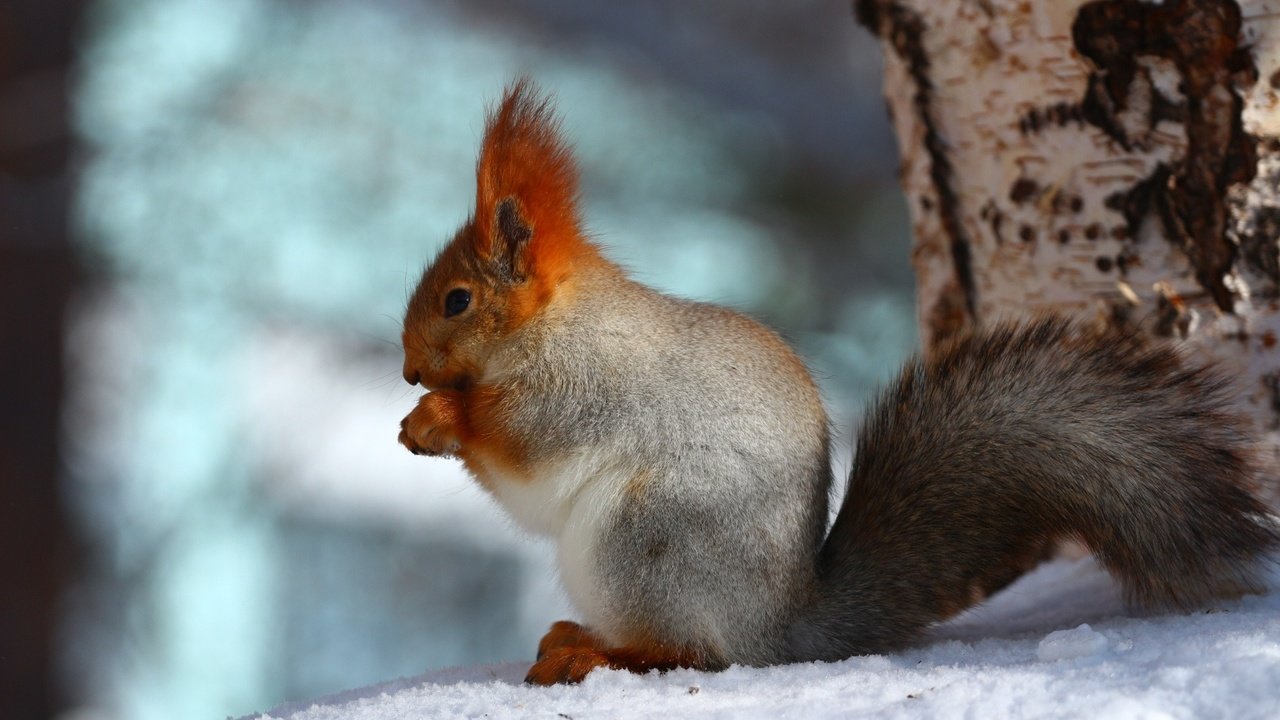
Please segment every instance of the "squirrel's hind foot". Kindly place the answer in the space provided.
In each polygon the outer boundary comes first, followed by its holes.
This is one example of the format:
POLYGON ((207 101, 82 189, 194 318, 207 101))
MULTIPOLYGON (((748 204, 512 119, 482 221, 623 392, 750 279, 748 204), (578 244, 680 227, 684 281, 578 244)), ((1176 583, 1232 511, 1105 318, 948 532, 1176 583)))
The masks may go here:
POLYGON ((538 658, 526 675, 525 682, 533 685, 577 684, 596 668, 605 667, 642 674, 655 670, 661 672, 678 668, 703 669, 704 664, 698 654, 688 650, 658 646, 650 647, 604 647, 600 638, 583 626, 570 621, 560 621, 553 624, 539 644, 538 658))

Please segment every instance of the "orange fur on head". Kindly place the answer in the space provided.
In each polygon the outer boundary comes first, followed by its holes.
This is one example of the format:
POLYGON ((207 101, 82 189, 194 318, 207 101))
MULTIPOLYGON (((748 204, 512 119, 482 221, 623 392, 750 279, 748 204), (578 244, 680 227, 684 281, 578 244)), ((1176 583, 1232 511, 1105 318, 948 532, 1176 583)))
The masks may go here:
POLYGON ((527 476, 530 450, 524 437, 510 432, 510 416, 520 404, 505 397, 508 388, 488 375, 490 359, 513 343, 513 336, 530 323, 555 321, 543 311, 557 302, 573 302, 576 270, 589 266, 608 266, 596 247, 582 236, 576 209, 577 173, 569 148, 560 140, 550 103, 525 79, 508 87, 499 106, 489 114, 477 167, 476 211, 428 267, 409 301, 402 336, 405 353, 404 378, 432 390, 402 425, 401 442, 413 452, 456 454, 484 485, 494 473, 509 477, 527 476), (463 309, 446 316, 445 302, 454 291, 467 292, 463 309))
POLYGON ((549 99, 539 95, 528 79, 520 79, 508 87, 498 108, 489 115, 477 169, 477 190, 475 220, 475 240, 479 255, 487 257, 501 251, 499 210, 503 201, 513 199, 518 220, 531 235, 523 259, 527 272, 545 283, 557 284, 584 254, 594 255, 594 249, 582 238, 577 210, 577 169, 570 151, 560 138, 557 124, 549 99))

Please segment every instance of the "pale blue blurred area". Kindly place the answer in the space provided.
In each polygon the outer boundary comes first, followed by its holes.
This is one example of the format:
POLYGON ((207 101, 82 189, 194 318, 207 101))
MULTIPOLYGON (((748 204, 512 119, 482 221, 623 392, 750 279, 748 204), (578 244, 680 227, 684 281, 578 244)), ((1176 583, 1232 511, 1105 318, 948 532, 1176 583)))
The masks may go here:
POLYGON ((512 78, 526 73, 553 94, 582 168, 584 214, 594 237, 642 280, 674 294, 726 303, 768 321, 797 345, 818 375, 845 445, 858 408, 916 344, 905 210, 894 180, 896 155, 880 101, 878 51, 841 0, 595 3, 588 0, 314 0, 99 0, 88 25, 77 103, 78 127, 87 151, 78 201, 78 230, 97 288, 82 299, 71 341, 74 394, 66 417, 72 496, 94 563, 68 610, 65 666, 87 718, 223 717, 443 666, 528 658, 545 623, 569 611, 549 575, 549 549, 521 538, 449 463, 410 457, 393 444, 398 422, 417 394, 399 382, 399 315, 420 271, 472 209, 474 160, 485 111, 512 78))

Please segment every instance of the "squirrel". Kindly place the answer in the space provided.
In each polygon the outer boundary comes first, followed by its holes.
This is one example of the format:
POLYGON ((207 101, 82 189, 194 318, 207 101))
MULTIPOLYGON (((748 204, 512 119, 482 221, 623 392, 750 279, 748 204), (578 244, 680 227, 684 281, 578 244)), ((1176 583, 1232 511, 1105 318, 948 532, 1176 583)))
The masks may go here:
POLYGON ((402 422, 398 441, 414 454, 454 456, 521 526, 556 539, 561 580, 584 622, 557 621, 543 637, 527 683, 578 682, 599 666, 638 672, 827 660, 898 650, 920 640, 929 627, 981 601, 1041 561, 1052 542, 1077 539, 1119 580, 1130 602, 1176 610, 1264 589, 1260 565, 1280 543, 1278 521, 1249 490, 1259 476, 1251 434, 1229 403, 1227 381, 1211 367, 1194 363, 1165 343, 1050 316, 969 333, 909 362, 865 416, 842 506, 829 530, 828 497, 833 483, 827 414, 806 365, 777 334, 751 318, 723 307, 669 297, 632 280, 585 236, 577 207, 577 170, 549 100, 525 78, 510 85, 487 121, 478 162, 475 212, 427 268, 407 305, 403 329, 404 379, 429 390, 402 422))

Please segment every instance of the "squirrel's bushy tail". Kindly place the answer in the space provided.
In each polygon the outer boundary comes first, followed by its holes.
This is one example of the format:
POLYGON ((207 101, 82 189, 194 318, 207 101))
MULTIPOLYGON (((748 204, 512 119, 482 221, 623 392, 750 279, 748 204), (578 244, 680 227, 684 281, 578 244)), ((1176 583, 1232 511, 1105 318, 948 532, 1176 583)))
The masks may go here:
POLYGON ((984 599, 1041 560, 1056 539, 1081 540, 1121 582, 1130 601, 1144 605, 1190 607, 1217 597, 1258 590, 1262 556, 1280 543, 1276 520, 1248 489, 1256 477, 1251 439, 1227 401, 1223 382, 1211 369, 1186 362, 1174 349, 1129 335, 1091 331, 1061 320, 1048 319, 1021 326, 1006 326, 952 343, 927 361, 912 361, 869 413, 860 437, 846 497, 820 555, 817 595, 789 628, 787 641, 794 660, 833 659, 893 649, 911 641, 930 625, 984 599))

